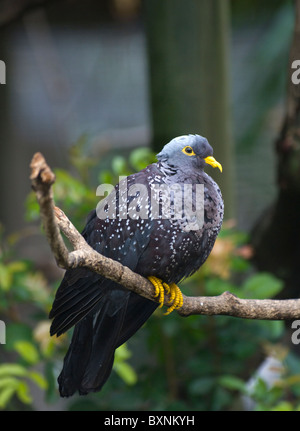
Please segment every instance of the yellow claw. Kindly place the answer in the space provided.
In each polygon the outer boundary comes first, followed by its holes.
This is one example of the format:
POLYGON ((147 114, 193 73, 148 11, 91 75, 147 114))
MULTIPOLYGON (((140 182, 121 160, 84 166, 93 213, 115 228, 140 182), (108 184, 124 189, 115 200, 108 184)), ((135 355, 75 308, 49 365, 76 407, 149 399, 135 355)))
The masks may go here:
POLYGON ((148 278, 149 280, 153 285, 155 289, 155 294, 154 296, 159 298, 159 304, 160 302, 159 308, 161 308, 163 306, 164 302, 164 288, 162 284, 161 280, 153 276, 149 276, 148 278))
POLYGON ((170 291, 171 289, 170 295, 170 299, 169 304, 173 304, 167 309, 166 313, 163 314, 167 315, 170 314, 173 310, 181 308, 183 304, 183 300, 182 293, 179 288, 175 283, 172 283, 170 286, 170 291))
POLYGON ((153 276, 149 276, 148 279, 153 285, 155 289, 155 297, 159 297, 160 308, 163 306, 164 302, 165 291, 170 296, 168 304, 170 304, 170 306, 164 314, 166 315, 170 314, 173 310, 181 308, 183 304, 183 300, 182 293, 179 288, 174 282, 169 285, 158 278, 153 276))

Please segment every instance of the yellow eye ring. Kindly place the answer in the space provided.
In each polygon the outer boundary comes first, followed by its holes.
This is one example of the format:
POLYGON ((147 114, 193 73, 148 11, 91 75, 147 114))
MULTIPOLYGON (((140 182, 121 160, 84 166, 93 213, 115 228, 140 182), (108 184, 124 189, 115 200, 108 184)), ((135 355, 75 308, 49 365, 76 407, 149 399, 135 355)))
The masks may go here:
POLYGON ((182 150, 183 153, 189 156, 193 156, 196 155, 193 150, 191 146, 185 146, 182 150))

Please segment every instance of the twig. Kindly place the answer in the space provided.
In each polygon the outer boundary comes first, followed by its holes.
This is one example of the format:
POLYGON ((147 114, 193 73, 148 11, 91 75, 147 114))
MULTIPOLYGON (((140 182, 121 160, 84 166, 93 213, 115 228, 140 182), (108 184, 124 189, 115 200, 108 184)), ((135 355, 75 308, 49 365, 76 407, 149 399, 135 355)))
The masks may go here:
MULTIPOLYGON (((77 267, 84 267, 114 281, 144 297, 157 302, 157 298, 155 298, 153 285, 145 278, 135 273, 125 266, 100 254, 90 247, 61 209, 55 207, 53 199, 52 186, 55 181, 55 176, 47 164, 41 153, 35 153, 31 163, 31 174, 30 178, 39 204, 42 222, 45 230, 46 236, 57 263, 61 267, 67 269, 73 269, 77 267), (62 238, 60 231, 64 233, 72 245, 74 251, 69 252, 62 238)), ((177 311, 182 316, 186 316, 198 314, 205 315, 223 315, 251 319, 276 320, 285 320, 300 319, 300 299, 278 300, 272 300, 240 299, 228 291, 218 296, 208 297, 190 297, 183 295, 183 306, 177 311)), ((166 294, 165 305, 169 299, 166 294)))

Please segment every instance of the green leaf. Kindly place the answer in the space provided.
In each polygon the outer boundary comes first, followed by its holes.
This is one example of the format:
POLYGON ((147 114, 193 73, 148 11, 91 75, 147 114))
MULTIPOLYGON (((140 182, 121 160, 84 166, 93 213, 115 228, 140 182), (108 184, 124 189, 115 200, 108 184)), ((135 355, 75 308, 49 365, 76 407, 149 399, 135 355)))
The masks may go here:
POLYGON ((281 291, 283 287, 283 282, 274 276, 268 273, 258 273, 247 279, 242 287, 244 294, 248 297, 258 299, 270 298, 273 297, 281 291))
POLYGON ((45 377, 47 384, 46 398, 47 402, 50 402, 55 401, 57 394, 56 382, 56 378, 55 365, 51 361, 47 362, 46 361, 44 372, 45 377))
POLYGON ((25 325, 21 323, 10 323, 6 328, 6 349, 9 350, 13 350, 15 347, 15 343, 21 340, 25 340, 30 341, 32 340, 32 329, 25 325))
POLYGON ((133 168, 137 171, 139 171, 155 161, 155 156, 153 152, 148 148, 146 147, 141 147, 143 148, 138 148, 132 151, 129 158, 129 161, 133 168))
POLYGON ((31 343, 27 341, 26 341, 21 340, 16 342, 14 346, 16 351, 18 352, 25 361, 31 364, 33 364, 37 363, 39 359, 39 355, 37 350, 35 346, 31 343))
POLYGON ((225 375, 221 377, 220 377, 218 381, 220 385, 227 389, 233 390, 237 390, 243 393, 246 391, 245 384, 245 382, 241 379, 235 376, 231 375, 225 375))
POLYGON ((114 365, 114 369, 117 373, 128 385, 132 385, 136 383, 137 379, 137 376, 134 370, 130 365, 125 362, 119 362, 115 364, 114 365))
POLYGON ((121 156, 115 156, 112 160, 112 169, 114 173, 118 175, 122 175, 126 172, 127 168, 127 166, 125 158, 121 156))
POLYGON ((0 391, 4 389, 2 388, 8 387, 12 387, 13 385, 16 389, 16 387, 18 384, 19 380, 14 377, 5 377, 1 379, 0 380, 0 391))
POLYGON ((3 409, 7 404, 13 395, 16 389, 16 386, 13 385, 5 387, 3 390, 0 390, 0 408, 2 408, 3 409))
POLYGON ((4 408, 15 391, 20 401, 26 404, 30 404, 32 402, 32 398, 29 391, 29 387, 25 380, 17 379, 21 377, 25 377, 30 379, 42 389, 45 390, 47 387, 47 382, 42 375, 35 371, 29 371, 24 367, 18 364, 6 364, 8 363, 0 365, 0 408, 4 408))
POLYGON ((32 191, 33 192, 29 193, 26 199, 25 204, 25 221, 32 221, 39 220, 40 214, 40 208, 38 203, 36 197, 35 193, 32 191))
POLYGON ((116 350, 115 355, 115 359, 118 363, 118 361, 123 361, 128 359, 131 357, 131 353, 128 349, 125 343, 118 348, 116 350))
POLYGON ((39 373, 34 371, 30 371, 28 374, 28 377, 38 386, 42 389, 46 390, 48 387, 48 383, 46 379, 39 373))
POLYGON ((27 263, 24 261, 13 261, 7 265, 7 268, 13 273, 26 271, 28 267, 27 263))
POLYGON ((250 263, 244 259, 238 256, 232 256, 231 259, 231 267, 233 271, 240 272, 245 272, 250 267, 250 263))
POLYGON ((189 386, 189 391, 191 395, 195 396, 199 396, 207 394, 214 387, 215 383, 215 379, 211 377, 203 377, 192 381, 190 385, 189 386))
POLYGON ((253 389, 250 390, 250 395, 258 399, 259 400, 264 401, 269 390, 267 384, 263 379, 259 377, 256 381, 253 389))
POLYGON ((57 201, 62 200, 66 205, 70 204, 74 205, 81 204, 84 199, 94 198, 95 197, 94 193, 79 180, 73 177, 67 172, 61 169, 55 169, 56 181, 54 185, 54 191, 57 201))
POLYGON ((110 170, 102 170, 98 175, 98 180, 100 184, 104 183, 111 184, 113 183, 113 176, 110 170))
POLYGON ((5 265, 0 263, 0 289, 4 289, 2 290, 7 291, 10 289, 12 282, 13 278, 11 270, 6 266, 5 265))
POLYGON ((268 323, 268 326, 267 324, 265 325, 265 329, 268 331, 268 335, 270 338, 271 339, 277 339, 281 336, 282 336, 285 330, 285 322, 280 320, 276 320, 272 321, 265 321, 264 323, 268 323))
POLYGON ((283 401, 279 403, 274 407, 270 409, 272 410, 269 411, 293 411, 293 406, 290 402, 286 401, 283 401))
POLYGON ((0 365, 0 381, 2 381, 2 378, 6 376, 18 376, 23 377, 21 376, 26 376, 27 372, 26 368, 21 365, 12 363, 5 363, 0 365))
POLYGON ((20 400, 21 401, 25 404, 29 404, 32 402, 32 398, 29 392, 29 388, 26 382, 22 381, 19 381, 16 390, 17 395, 20 400))

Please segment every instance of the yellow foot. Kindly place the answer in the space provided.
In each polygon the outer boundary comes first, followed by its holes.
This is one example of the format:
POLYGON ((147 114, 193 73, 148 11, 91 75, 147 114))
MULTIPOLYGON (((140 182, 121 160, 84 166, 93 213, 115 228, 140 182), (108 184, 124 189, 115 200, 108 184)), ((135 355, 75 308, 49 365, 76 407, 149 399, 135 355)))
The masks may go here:
POLYGON ((174 282, 169 285, 158 278, 153 276, 149 276, 148 279, 153 285, 155 289, 155 297, 159 297, 160 308, 164 305, 164 300, 165 292, 170 295, 170 299, 168 304, 171 305, 164 314, 166 315, 170 314, 173 310, 181 308, 183 304, 183 299, 182 294, 178 286, 174 282))

